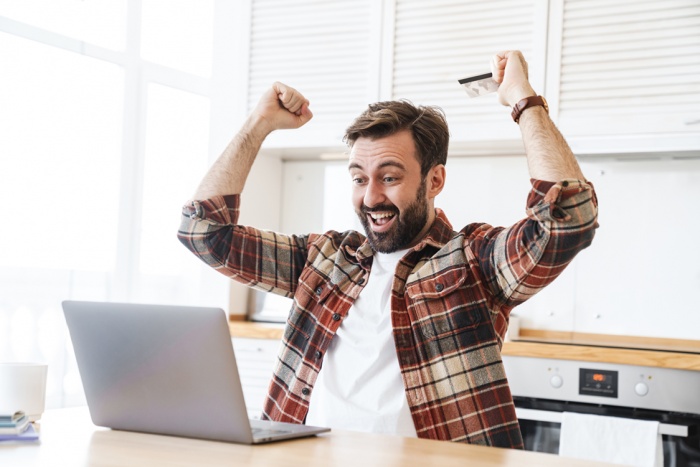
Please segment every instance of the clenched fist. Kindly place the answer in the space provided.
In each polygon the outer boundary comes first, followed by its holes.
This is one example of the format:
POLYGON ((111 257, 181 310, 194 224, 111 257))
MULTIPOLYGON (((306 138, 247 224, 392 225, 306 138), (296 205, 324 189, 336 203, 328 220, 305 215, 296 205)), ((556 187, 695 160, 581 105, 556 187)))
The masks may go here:
POLYGON ((502 104, 511 107, 524 98, 536 95, 528 80, 528 65, 520 51, 503 51, 496 54, 493 58, 491 64, 491 68, 494 80, 500 84, 498 91, 499 101, 502 104))
POLYGON ((293 129, 301 127, 309 121, 313 116, 309 108, 309 102, 298 90, 279 82, 275 82, 262 96, 252 114, 260 119, 260 123, 266 125, 268 133, 278 129, 293 129))

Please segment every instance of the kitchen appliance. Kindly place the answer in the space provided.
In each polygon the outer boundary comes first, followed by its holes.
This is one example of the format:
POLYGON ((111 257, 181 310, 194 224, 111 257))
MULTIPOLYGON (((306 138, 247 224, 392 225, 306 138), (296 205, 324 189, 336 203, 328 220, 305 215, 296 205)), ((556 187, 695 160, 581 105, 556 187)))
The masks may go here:
POLYGON ((569 412, 659 421, 663 441, 664 465, 672 467, 700 466, 700 371, 693 371, 665 368, 522 356, 502 355, 521 428, 526 450, 554 453, 558 453, 562 413, 569 412))

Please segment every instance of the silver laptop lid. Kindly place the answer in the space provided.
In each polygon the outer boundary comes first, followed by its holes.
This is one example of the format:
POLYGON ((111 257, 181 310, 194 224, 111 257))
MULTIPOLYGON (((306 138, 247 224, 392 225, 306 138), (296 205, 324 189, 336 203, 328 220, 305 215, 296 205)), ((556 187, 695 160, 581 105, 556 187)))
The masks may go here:
POLYGON ((214 308, 65 301, 63 307, 92 420, 97 425, 118 429, 251 444, 253 439, 224 310, 214 308))

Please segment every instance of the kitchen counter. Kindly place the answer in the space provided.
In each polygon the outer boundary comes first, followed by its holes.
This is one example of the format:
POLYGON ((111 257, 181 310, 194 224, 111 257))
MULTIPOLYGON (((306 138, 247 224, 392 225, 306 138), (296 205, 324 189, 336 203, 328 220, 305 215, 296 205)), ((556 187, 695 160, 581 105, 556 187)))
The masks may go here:
POLYGON ((107 429, 98 427, 92 424, 86 407, 48 410, 36 425, 41 433, 41 443, 11 444, 0 444, 0 466, 53 466, 58 465, 81 466, 109 466, 132 467, 205 465, 210 466, 271 466, 302 465, 306 467, 346 466, 385 467, 461 466, 470 463, 482 466, 563 466, 589 467, 593 465, 610 465, 578 459, 565 458, 550 454, 394 436, 336 430, 313 437, 254 446, 107 429))
MULTIPOLYGON (((521 329, 518 340, 504 342, 502 351, 503 355, 540 357, 549 358, 555 356, 559 359, 623 364, 700 371, 700 341, 650 338, 646 337, 603 335, 521 329)), ((283 325, 277 324, 231 321, 229 326, 232 337, 280 340, 282 337, 283 325)))

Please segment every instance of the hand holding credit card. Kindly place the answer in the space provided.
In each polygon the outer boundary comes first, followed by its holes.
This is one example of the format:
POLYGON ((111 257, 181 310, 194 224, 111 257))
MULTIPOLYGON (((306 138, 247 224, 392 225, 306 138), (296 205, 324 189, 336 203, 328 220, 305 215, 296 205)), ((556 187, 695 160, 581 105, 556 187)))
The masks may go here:
POLYGON ((494 92, 498 90, 499 85, 493 78, 491 73, 487 73, 479 75, 463 78, 458 80, 459 84, 463 87, 469 97, 476 97, 494 92))

